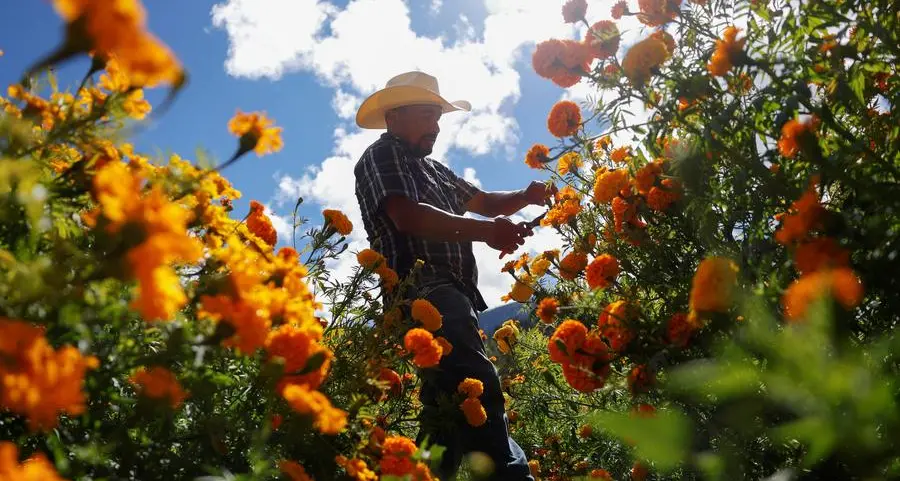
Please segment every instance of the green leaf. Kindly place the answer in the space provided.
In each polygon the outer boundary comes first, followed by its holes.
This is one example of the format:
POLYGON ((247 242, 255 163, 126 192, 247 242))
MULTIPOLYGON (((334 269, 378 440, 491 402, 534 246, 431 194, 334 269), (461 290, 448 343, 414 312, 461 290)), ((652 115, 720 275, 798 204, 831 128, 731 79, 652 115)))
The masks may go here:
POLYGON ((637 417, 627 413, 607 412, 597 412, 587 416, 588 423, 597 428, 608 430, 613 435, 634 443, 638 457, 653 462, 660 471, 669 472, 685 461, 689 453, 691 439, 691 425, 686 416, 680 412, 669 410, 659 410, 654 417, 637 417))
POLYGON ((829 455, 836 446, 837 437, 831 426, 823 419, 816 417, 809 417, 780 426, 772 430, 773 437, 777 438, 783 441, 798 440, 808 448, 803 462, 806 467, 814 465, 829 455))
POLYGON ((760 382, 759 372, 754 366, 746 364, 742 365, 729 365, 707 361, 695 361, 678 368, 670 373, 668 384, 672 389, 689 393, 715 396, 720 400, 751 394, 758 390, 760 382))

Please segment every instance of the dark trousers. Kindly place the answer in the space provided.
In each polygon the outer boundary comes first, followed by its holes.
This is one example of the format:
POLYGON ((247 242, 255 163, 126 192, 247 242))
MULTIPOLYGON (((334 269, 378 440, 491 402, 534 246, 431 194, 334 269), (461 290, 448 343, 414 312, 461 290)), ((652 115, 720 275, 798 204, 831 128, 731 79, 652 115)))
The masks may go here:
POLYGON ((427 438, 429 442, 446 448, 440 466, 432 468, 442 481, 453 480, 464 455, 473 452, 483 452, 493 460, 494 470, 490 480, 503 481, 533 481, 523 449, 508 435, 508 424, 498 372, 486 355, 483 341, 479 333, 478 315, 470 299, 451 282, 431 280, 421 285, 416 295, 430 301, 443 316, 443 326, 434 336, 444 336, 453 346, 451 353, 443 358, 437 367, 420 370, 422 385, 420 396, 423 407, 420 430, 416 443, 421 443, 427 438), (476 378, 484 384, 484 392, 480 398, 487 415, 486 423, 478 427, 470 426, 465 420, 457 402, 451 402, 457 393, 457 386, 466 378, 476 378))

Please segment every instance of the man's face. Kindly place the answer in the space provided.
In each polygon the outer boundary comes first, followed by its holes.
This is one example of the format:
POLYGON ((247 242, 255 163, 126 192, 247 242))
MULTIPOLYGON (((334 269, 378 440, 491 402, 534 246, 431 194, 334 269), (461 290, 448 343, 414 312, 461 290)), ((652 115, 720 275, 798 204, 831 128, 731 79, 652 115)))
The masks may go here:
POLYGON ((433 105, 412 105, 399 108, 392 112, 391 131, 409 144, 415 155, 423 157, 431 154, 438 134, 440 130, 438 123, 442 113, 441 107, 433 105))

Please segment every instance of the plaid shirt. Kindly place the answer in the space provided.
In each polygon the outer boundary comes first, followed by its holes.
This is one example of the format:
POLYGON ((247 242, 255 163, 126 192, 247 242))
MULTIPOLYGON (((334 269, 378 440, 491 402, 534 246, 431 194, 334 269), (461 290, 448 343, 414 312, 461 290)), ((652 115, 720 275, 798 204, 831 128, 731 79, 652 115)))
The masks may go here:
POLYGON ((477 287, 477 268, 471 242, 446 242, 425 240, 398 232, 383 208, 383 200, 390 195, 400 195, 460 216, 465 213, 464 206, 480 189, 458 176, 445 166, 430 158, 415 157, 400 139, 389 133, 384 133, 378 140, 368 147, 355 166, 355 194, 361 209, 363 223, 371 246, 385 257, 387 264, 402 277, 408 273, 418 258, 424 260, 423 275, 453 281, 471 300, 478 311, 488 308, 477 287))

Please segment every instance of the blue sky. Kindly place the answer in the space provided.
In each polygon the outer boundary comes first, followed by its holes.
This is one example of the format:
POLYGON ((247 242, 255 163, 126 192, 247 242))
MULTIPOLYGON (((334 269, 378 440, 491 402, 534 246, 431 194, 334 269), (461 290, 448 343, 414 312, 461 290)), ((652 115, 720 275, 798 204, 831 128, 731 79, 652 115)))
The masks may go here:
MULTIPOLYGON (((552 37, 574 37, 581 34, 561 21, 561 0, 405 0, 347 0, 328 2, 313 0, 155 0, 146 2, 150 29, 174 50, 189 72, 190 81, 171 110, 132 141, 142 152, 174 152, 193 160, 197 149, 204 149, 221 162, 234 150, 236 140, 227 132, 227 122, 237 110, 264 111, 284 129, 284 150, 261 159, 250 155, 225 173, 244 196, 236 205, 236 215, 245 213, 250 198, 268 204, 279 227, 279 215, 287 219, 297 194, 308 199, 302 213, 318 224, 322 208, 341 208, 358 220, 352 188, 352 166, 377 131, 361 132, 352 121, 356 105, 393 75, 416 67, 437 76, 447 97, 472 100, 474 112, 447 114, 435 154, 460 175, 476 178, 486 191, 524 188, 531 180, 544 180, 548 174, 530 170, 521 161, 532 142, 555 143, 546 130, 546 113, 567 92, 534 74, 529 63, 535 42, 552 37)), ((0 31, 0 83, 14 83, 26 66, 60 42, 63 26, 48 0, 16 2, 4 9, 10 21, 0 31)), ((478 253, 493 258, 480 266, 486 297, 499 297, 509 280, 490 272, 499 267, 495 254, 480 246, 478 253)), ((72 84, 87 68, 86 60, 67 63, 59 72, 64 83, 72 84)), ((608 4, 590 1, 593 19, 608 18, 608 4)), ((529 249, 542 249, 555 242, 550 232, 532 241, 529 249)), ((354 222, 357 230, 350 248, 366 247, 361 223, 354 222)), ((147 96, 157 102, 163 92, 152 91, 147 96)), ((528 219, 541 209, 525 212, 528 219)), ((348 263, 334 268, 344 271, 348 263)))

